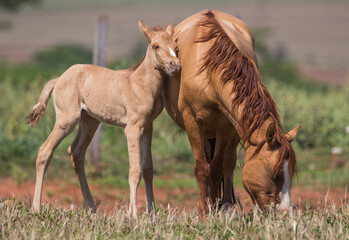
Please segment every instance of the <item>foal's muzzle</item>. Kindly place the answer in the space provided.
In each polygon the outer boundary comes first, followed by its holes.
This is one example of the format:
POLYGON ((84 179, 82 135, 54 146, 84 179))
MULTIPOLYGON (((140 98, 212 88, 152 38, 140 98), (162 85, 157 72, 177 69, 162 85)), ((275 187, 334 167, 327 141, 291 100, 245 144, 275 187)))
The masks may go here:
POLYGON ((170 74, 174 74, 180 71, 181 67, 181 65, 179 60, 175 61, 176 60, 171 60, 168 65, 168 73, 170 74))

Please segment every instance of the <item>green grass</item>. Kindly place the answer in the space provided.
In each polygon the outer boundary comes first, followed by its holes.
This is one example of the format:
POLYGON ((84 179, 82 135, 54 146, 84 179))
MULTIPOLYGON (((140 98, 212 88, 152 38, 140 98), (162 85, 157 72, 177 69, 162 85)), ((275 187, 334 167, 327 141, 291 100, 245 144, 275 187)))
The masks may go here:
POLYGON ((20 201, 16 199, 0 199, 0 238, 5 239, 136 239, 349 239, 349 207, 348 202, 339 207, 332 205, 327 206, 325 201, 322 206, 314 210, 309 209, 301 210, 295 208, 293 213, 280 214, 272 211, 262 213, 255 209, 245 218, 235 208, 225 211, 212 210, 207 216, 200 218, 196 211, 189 211, 160 207, 155 214, 150 215, 143 213, 136 219, 130 218, 124 205, 116 207, 111 215, 106 213, 100 212, 93 214, 85 210, 67 210, 57 206, 43 206, 41 213, 33 213, 28 206, 27 199, 20 201))
POLYGON ((349 186, 349 177, 347 173, 349 165, 347 159, 347 164, 344 166, 336 166, 336 161, 334 157, 329 154, 328 150, 324 149, 320 149, 314 150, 299 151, 297 158, 299 167, 299 171, 294 181, 294 186, 302 188, 306 187, 307 188, 319 189, 324 190, 336 188, 345 188, 349 186))

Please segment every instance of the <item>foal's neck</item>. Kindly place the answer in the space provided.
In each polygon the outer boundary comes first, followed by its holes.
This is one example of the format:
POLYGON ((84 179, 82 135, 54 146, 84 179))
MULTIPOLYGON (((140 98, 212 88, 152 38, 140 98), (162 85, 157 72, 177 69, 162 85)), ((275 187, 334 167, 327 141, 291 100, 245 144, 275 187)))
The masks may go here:
POLYGON ((163 74, 162 70, 158 67, 155 61, 155 55, 154 51, 150 45, 149 43, 148 45, 147 52, 145 58, 137 68, 132 75, 139 79, 140 79, 141 84, 146 88, 151 87, 149 88, 155 89, 162 88, 163 78, 163 74))

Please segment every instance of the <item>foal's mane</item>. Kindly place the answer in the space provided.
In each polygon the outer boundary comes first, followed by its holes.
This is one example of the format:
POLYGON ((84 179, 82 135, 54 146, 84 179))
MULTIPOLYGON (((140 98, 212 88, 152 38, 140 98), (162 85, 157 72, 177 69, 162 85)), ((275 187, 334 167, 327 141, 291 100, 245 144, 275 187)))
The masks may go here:
MULTIPOLYGON (((250 142, 251 135, 257 129, 269 118, 274 119, 276 130, 276 139, 279 146, 279 154, 278 161, 273 171, 273 178, 277 176, 282 168, 283 162, 287 158, 289 162, 289 172, 292 177, 296 171, 297 165, 294 150, 286 138, 282 130, 278 113, 274 100, 261 81, 261 77, 256 63, 248 57, 244 56, 237 47, 222 27, 210 10, 204 14, 204 19, 197 24, 208 29, 197 42, 205 42, 215 39, 212 46, 203 57, 204 62, 198 73, 199 74, 205 71, 208 73, 216 71, 217 73, 220 72, 220 81, 224 84, 234 80, 232 92, 236 94, 232 100, 234 109, 243 104, 242 117, 244 122, 242 127, 246 132, 243 141, 250 142)), ((252 157, 258 153, 266 142, 264 139, 258 145, 252 157)))

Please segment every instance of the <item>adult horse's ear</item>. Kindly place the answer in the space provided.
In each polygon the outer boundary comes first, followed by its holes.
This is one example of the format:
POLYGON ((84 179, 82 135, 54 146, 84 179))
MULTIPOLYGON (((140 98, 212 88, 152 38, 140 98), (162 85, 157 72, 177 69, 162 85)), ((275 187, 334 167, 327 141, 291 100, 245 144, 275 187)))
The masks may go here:
POLYGON ((266 140, 269 147, 271 147, 275 146, 276 142, 276 132, 275 123, 271 123, 268 127, 268 128, 266 132, 266 140))
POLYGON ((174 32, 174 23, 172 23, 168 25, 166 31, 171 37, 173 36, 174 32))
POLYGON ((288 141, 290 142, 295 139, 296 136, 298 132, 301 127, 301 125, 298 125, 297 127, 290 131, 286 134, 285 135, 288 141))
POLYGON ((139 24, 139 28, 142 33, 148 38, 149 42, 151 42, 151 40, 154 34, 153 30, 149 27, 144 24, 143 23, 140 19, 139 24))

